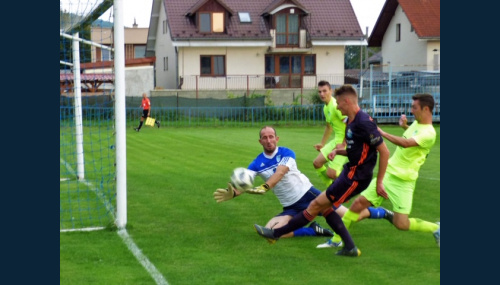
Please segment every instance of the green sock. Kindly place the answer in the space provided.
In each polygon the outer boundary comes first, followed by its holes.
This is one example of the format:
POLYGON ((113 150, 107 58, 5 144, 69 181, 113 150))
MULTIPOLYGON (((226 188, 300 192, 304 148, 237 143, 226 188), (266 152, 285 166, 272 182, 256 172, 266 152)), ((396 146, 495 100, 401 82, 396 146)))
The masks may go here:
POLYGON ((416 218, 409 218, 410 224, 409 229, 410 231, 427 232, 432 233, 438 229, 439 227, 440 226, 435 223, 434 223, 426 221, 416 218))
POLYGON ((326 166, 323 165, 323 166, 315 170, 320 178, 327 187, 332 183, 332 179, 326 174, 327 169, 326 166))

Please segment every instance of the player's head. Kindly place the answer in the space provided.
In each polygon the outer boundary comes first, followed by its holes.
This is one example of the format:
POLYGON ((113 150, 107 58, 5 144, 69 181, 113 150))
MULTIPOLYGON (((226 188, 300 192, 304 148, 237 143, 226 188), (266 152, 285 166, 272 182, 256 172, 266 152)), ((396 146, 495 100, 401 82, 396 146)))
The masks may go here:
POLYGON ((262 146, 263 146, 264 152, 268 154, 272 154, 276 149, 279 138, 276 134, 276 130, 273 127, 269 126, 265 126, 260 130, 259 135, 259 141, 262 146))
POLYGON ((328 104, 330 100, 332 95, 332 91, 330 83, 327 81, 323 80, 318 82, 318 94, 320 98, 323 102, 328 104))
POLYGON ((147 98, 147 94, 144 92, 142 95, 143 98, 147 98))
POLYGON ((432 116, 432 112, 435 103, 432 95, 425 93, 423 94, 416 94, 412 96, 413 101, 412 103, 411 112, 415 117, 417 121, 421 122, 424 117, 427 117, 432 116))
POLYGON ((358 98, 356 90, 353 86, 348 84, 345 84, 335 89, 334 94, 335 97, 337 101, 337 109, 339 109, 343 115, 347 115, 348 109, 352 107, 357 107, 358 105, 358 98))

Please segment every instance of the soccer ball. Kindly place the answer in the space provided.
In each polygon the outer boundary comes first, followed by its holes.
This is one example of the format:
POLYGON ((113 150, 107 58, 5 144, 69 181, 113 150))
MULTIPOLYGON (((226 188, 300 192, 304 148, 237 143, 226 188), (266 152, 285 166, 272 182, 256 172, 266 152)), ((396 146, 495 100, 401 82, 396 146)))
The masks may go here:
POLYGON ((239 167, 235 169, 234 169, 232 174, 231 177, 231 184, 237 189, 241 191, 245 191, 252 188, 253 186, 255 176, 255 172, 243 167, 239 167))

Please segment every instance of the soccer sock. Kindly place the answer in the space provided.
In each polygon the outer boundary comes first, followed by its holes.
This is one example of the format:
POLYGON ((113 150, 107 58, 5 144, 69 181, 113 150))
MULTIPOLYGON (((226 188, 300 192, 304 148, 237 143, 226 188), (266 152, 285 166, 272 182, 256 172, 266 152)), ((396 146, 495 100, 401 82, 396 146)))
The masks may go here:
MULTIPOLYGON (((355 213, 349 210, 347 210, 342 219, 342 221, 347 230, 348 229, 349 229, 352 223, 357 221, 360 215, 359 213, 355 213)), ((335 235, 331 240, 336 243, 340 242, 342 240, 341 236, 337 235, 335 235)))
POLYGON ((370 213, 370 219, 380 219, 384 218, 386 212, 384 208, 381 207, 377 208, 369 207, 368 210, 370 213))
POLYGON ((295 237, 304 236, 316 236, 316 234, 313 228, 305 227, 299 229, 294 231, 294 235, 295 237))
POLYGON ((305 209, 304 211, 297 214, 284 226, 276 229, 274 229, 274 237, 278 238, 285 234, 296 230, 303 227, 313 220, 314 220, 315 216, 311 216, 305 209))
POLYGON ((332 182, 332 180, 329 176, 328 178, 327 172, 326 174, 327 169, 325 165, 324 165, 317 169, 316 170, 317 174, 325 185, 328 187, 332 182))
POLYGON ((433 233, 435 231, 440 227, 435 223, 430 222, 416 218, 409 218, 410 224, 409 229, 410 231, 427 232, 433 233))
POLYGON ((139 130, 142 126, 143 124, 143 121, 141 121, 138 127, 139 130))
POLYGON ((348 250, 352 249, 355 245, 347 229, 339 215, 334 211, 332 211, 328 213, 324 213, 324 217, 329 226, 332 228, 337 235, 333 237, 335 237, 338 235, 345 244, 345 248, 348 250))

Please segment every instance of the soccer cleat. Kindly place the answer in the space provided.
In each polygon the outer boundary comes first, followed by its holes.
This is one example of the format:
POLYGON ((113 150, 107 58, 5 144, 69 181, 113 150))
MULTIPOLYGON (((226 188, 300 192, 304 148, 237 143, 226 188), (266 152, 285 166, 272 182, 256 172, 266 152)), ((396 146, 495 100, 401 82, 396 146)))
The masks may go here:
POLYGON ((160 128, 160 121, 156 121, 157 127, 160 128))
POLYGON ((338 255, 352 257, 357 257, 361 255, 361 252, 356 246, 350 250, 348 250, 345 248, 342 249, 336 252, 336 255, 338 255))
POLYGON ((438 246, 439 248, 440 246, 440 222, 435 223, 439 225, 439 228, 435 231, 433 233, 435 239, 438 246))
POLYGON ((274 235, 274 230, 265 227, 259 226, 261 225, 254 224, 254 227, 258 234, 263 237, 267 239, 267 240, 270 244, 274 244, 277 240, 279 238, 275 238, 274 235))
POLYGON ((309 228, 312 228, 318 237, 319 236, 323 236, 332 237, 333 235, 333 234, 330 230, 322 228, 316 221, 313 221, 309 226, 309 228))
POLYGON ((140 131, 140 129, 136 128, 133 129, 138 132, 140 131))
POLYGON ((394 212, 390 210, 383 208, 385 210, 385 214, 383 218, 387 220, 392 224, 393 224, 394 212))
POLYGON ((342 246, 343 244, 343 242, 341 241, 337 242, 333 242, 332 239, 330 239, 325 242, 325 243, 317 245, 316 249, 317 248, 337 248, 342 246))

